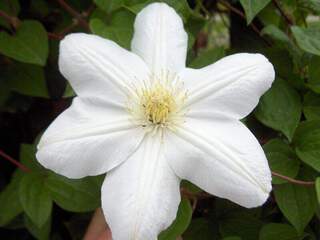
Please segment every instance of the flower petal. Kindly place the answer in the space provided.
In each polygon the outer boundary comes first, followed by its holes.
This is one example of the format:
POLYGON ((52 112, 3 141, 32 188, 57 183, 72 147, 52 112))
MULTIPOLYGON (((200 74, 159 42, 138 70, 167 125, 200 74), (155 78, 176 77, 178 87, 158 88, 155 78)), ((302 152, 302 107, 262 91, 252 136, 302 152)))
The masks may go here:
POLYGON ((233 118, 240 119, 244 117, 250 113, 258 103, 259 99, 270 87, 274 79, 275 75, 274 69, 271 63, 261 54, 252 54, 243 53, 232 55, 224 58, 213 64, 201 69, 185 69, 180 73, 180 77, 184 82, 186 87, 189 91, 189 95, 187 105, 193 105, 191 110, 201 110, 206 111, 211 108, 222 114, 226 114, 233 118))
POLYGON ((102 207, 106 217, 106 220, 111 228, 113 239, 118 240, 156 240, 159 233, 170 225, 175 218, 180 200, 180 196, 179 185, 180 181, 169 166, 163 157, 160 138, 148 134, 138 150, 125 162, 107 174, 105 181, 102 188, 102 207))
POLYGON ((202 117, 200 118, 188 118, 183 126, 177 129, 169 135, 165 150, 165 154, 166 158, 178 176, 192 182, 209 193, 228 199, 241 205, 247 207, 255 207, 264 203, 268 197, 271 190, 271 175, 266 158, 262 149, 257 140, 247 128, 239 121, 225 118, 226 117, 214 118, 210 117, 206 118, 202 117))
POLYGON ((90 175, 98 175, 106 172, 118 165, 129 157, 137 148, 143 138, 144 132, 138 127, 128 120, 128 116, 124 108, 113 103, 112 101, 106 102, 99 99, 81 99, 77 97, 69 108, 59 116, 49 127, 43 135, 39 143, 36 156, 39 162, 45 167, 70 178, 79 178, 90 175))
POLYGON ((146 7, 137 15, 134 26, 134 34, 131 45, 132 51, 142 57, 149 66, 152 71, 159 74, 162 71, 168 70, 175 73, 184 68, 186 59, 188 37, 184 29, 182 20, 175 10, 164 3, 153 3, 146 7))
POLYGON ((115 99, 123 102, 125 95, 130 88, 130 84, 137 79, 143 81, 148 78, 149 71, 146 65, 140 57, 122 48, 113 42, 95 35, 80 33, 67 35, 60 43, 59 66, 61 72, 70 82, 77 95, 84 97, 101 97, 102 99, 109 98, 115 99))

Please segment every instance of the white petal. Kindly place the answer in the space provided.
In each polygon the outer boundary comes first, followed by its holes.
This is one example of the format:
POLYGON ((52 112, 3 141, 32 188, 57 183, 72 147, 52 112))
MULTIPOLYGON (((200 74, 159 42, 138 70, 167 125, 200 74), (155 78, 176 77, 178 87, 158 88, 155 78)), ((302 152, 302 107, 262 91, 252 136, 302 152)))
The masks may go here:
POLYGON ((102 206, 107 222, 111 228, 112 234, 114 240, 155 240, 160 232, 168 227, 175 218, 180 200, 179 180, 167 163, 163 157, 162 152, 161 139, 148 135, 145 139, 138 150, 125 162, 107 174, 105 181, 102 188, 102 206))
POLYGON ((149 71, 146 65, 140 57, 122 48, 115 43, 95 35, 80 33, 67 35, 60 43, 59 64, 60 71, 70 82, 77 95, 84 97, 92 97, 111 98, 122 102, 126 100, 124 93, 126 94, 128 89, 130 89, 130 84, 138 79, 143 81, 148 78, 149 71))
POLYGON ((98 175, 106 172, 118 165, 129 157, 137 148, 143 138, 144 132, 139 128, 128 121, 128 115, 124 108, 115 104, 111 101, 107 102, 101 102, 100 99, 85 99, 75 98, 71 107, 61 114, 49 127, 43 135, 39 143, 36 156, 39 162, 45 167, 70 178, 79 178, 90 175, 98 175))
POLYGON ((164 3, 154 3, 149 5, 145 8, 137 15, 134 26, 134 36, 131 45, 132 51, 142 57, 154 73, 159 73, 164 70, 164 71, 168 70, 174 73, 178 72, 185 67, 187 48, 187 44, 188 38, 183 26, 183 23, 180 17, 175 11, 175 10, 164 3))
POLYGON ((233 118, 240 119, 244 117, 250 113, 258 103, 259 99, 270 87, 274 79, 275 75, 274 69, 271 63, 261 54, 252 54, 243 53, 232 55, 224 58, 213 64, 199 70, 191 69, 185 69, 180 73, 180 77, 184 82, 186 87, 189 91, 189 95, 187 105, 192 105, 191 111, 195 110, 200 111, 206 111, 210 109, 233 118))
POLYGON ((189 180, 211 194, 228 199, 240 205, 247 207, 255 207, 264 203, 268 197, 271 190, 271 175, 266 158, 262 149, 257 140, 247 128, 239 121, 223 118, 203 118, 195 119, 188 118, 185 124, 169 135, 165 151, 166 158, 179 177, 189 180))

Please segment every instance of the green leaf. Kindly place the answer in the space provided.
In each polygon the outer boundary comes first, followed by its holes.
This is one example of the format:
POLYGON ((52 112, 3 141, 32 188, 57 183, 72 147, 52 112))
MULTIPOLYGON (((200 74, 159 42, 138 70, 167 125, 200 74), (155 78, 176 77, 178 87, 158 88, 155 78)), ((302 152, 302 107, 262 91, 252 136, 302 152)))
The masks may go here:
POLYGON ((0 226, 2 226, 6 225, 10 222, 23 211, 22 206, 19 199, 19 195, 18 191, 19 187, 23 174, 21 171, 16 171, 13 176, 10 183, 8 184, 4 190, 0 192, 0 226))
POLYGON ((320 14, 320 1, 318 0, 299 0, 298 3, 299 4, 299 8, 304 10, 306 11, 310 11, 317 14, 320 14))
POLYGON ((241 240, 241 238, 237 236, 229 236, 231 237, 226 237, 221 240, 241 240))
POLYGON ((275 26, 279 26, 281 20, 281 16, 277 13, 279 12, 274 11, 274 7, 272 4, 268 4, 263 10, 259 12, 258 17, 261 22, 262 22, 263 26, 273 25, 275 26))
POLYGON ((20 159, 21 163, 28 167, 30 169, 35 172, 42 170, 43 168, 39 163, 36 158, 35 156, 36 152, 36 145, 25 144, 21 144, 20 153, 20 159))
POLYGON ((296 230, 291 226, 287 224, 275 223, 269 223, 271 224, 264 225, 260 232, 259 239, 260 240, 273 240, 277 239, 282 240, 299 240, 301 239, 298 234, 296 230))
POLYGON ((316 182, 316 189, 317 197, 319 205, 320 205, 320 177, 317 177, 316 182))
POLYGON ((13 90, 21 94, 38 97, 48 97, 48 92, 45 79, 44 72, 43 68, 38 66, 27 64, 13 64, 7 68, 6 75, 5 73, 8 83, 9 87, 13 90))
POLYGON ((242 238, 240 239, 247 240, 255 240, 258 238, 260 227, 261 229, 262 224, 261 220, 260 220, 249 212, 244 210, 240 210, 238 211, 231 211, 223 216, 219 223, 220 224, 219 228, 221 233, 223 237, 238 236, 242 238))
POLYGON ((190 223, 192 215, 192 208, 188 199, 183 199, 180 203, 177 215, 177 217, 170 227, 161 233, 158 238, 160 240, 175 240, 179 236, 186 230, 190 223))
POLYGON ((211 49, 201 53, 201 54, 190 63, 189 67, 194 68, 201 68, 211 64, 225 56, 225 52, 223 47, 216 47, 218 48, 211 49))
POLYGON ((315 182, 315 186, 317 197, 317 199, 320 206, 320 177, 318 177, 315 182))
POLYGON ((76 94, 69 83, 67 83, 66 88, 64 92, 63 97, 72 97, 76 96, 76 94))
MULTIPOLYGON (((161 2, 167 3, 170 6, 174 8, 181 17, 185 23, 187 20, 191 15, 191 10, 187 1, 188 0, 162 0, 161 2)), ((136 14, 142 10, 145 7, 150 4, 154 2, 160 2, 157 0, 140 0, 133 2, 131 1, 124 4, 124 7, 133 13, 136 14)))
POLYGON ((96 34, 100 36, 114 41, 126 49, 130 49, 130 46, 133 33, 133 28, 134 14, 126 10, 118 11, 114 14, 113 13, 111 20, 107 25, 102 19, 97 18, 93 18, 90 22, 90 28, 94 34, 96 34))
POLYGON ((186 240, 212 240, 212 229, 210 225, 208 220, 204 218, 199 218, 192 220, 192 221, 187 230, 183 235, 183 239, 186 240))
MULTIPOLYGON (((281 174, 289 177, 294 178, 296 177, 299 171, 300 162, 299 161, 295 153, 290 147, 288 144, 279 139, 273 139, 263 146, 263 148, 266 154, 271 170, 281 174)), ((273 176, 273 184, 280 184, 288 182, 275 176, 273 176)))
POLYGON ((36 226, 32 221, 27 215, 24 215, 24 223, 29 232, 37 239, 40 240, 49 240, 50 233, 51 227, 51 217, 49 217, 45 223, 40 227, 36 226))
POLYGON ((293 70, 293 62, 289 52, 285 49, 282 47, 274 47, 272 48, 268 48, 265 53, 266 53, 267 57, 273 65, 275 69, 275 71, 278 77, 283 79, 288 80, 292 74, 293 70))
POLYGON ((19 188, 19 197, 22 205, 25 212, 35 225, 40 228, 47 222, 51 214, 52 208, 52 200, 49 192, 45 184, 45 178, 37 174, 29 173, 24 175, 21 181, 19 188))
POLYGON ((262 29, 261 34, 264 35, 268 35, 274 39, 277 40, 287 43, 291 42, 290 41, 289 37, 284 33, 281 29, 274 25, 269 25, 262 29))
POLYGON ((274 192, 277 203, 281 211, 288 220, 296 229, 300 235, 303 233, 304 229, 307 225, 313 216, 315 212, 315 199, 313 189, 303 186, 291 184, 286 184, 276 185, 274 188, 274 192))
POLYGON ((89 177, 75 180, 71 179, 52 173, 50 173, 46 183, 48 188, 50 191, 53 200, 62 208, 69 211, 78 212, 84 212, 93 210, 100 206, 100 189, 102 181, 102 177, 89 177))
POLYGON ((272 0, 240 0, 240 2, 245 11, 246 15, 247 22, 249 25, 254 18, 263 8, 267 6, 267 4, 272 0))
POLYGON ((319 69, 320 63, 320 57, 317 56, 313 56, 310 61, 309 65, 308 66, 309 73, 308 86, 313 91, 319 94, 320 94, 320 67, 319 69))
POLYGON ((320 28, 316 27, 302 28, 303 27, 293 26, 292 25, 291 30, 296 40, 299 47, 305 51, 316 55, 320 55, 320 28))
POLYGON ((94 0, 95 4, 102 10, 108 13, 110 13, 110 12, 118 9, 123 5, 124 1, 125 0, 94 0))
POLYGON ((202 192, 203 190, 199 188, 199 187, 190 182, 186 180, 182 180, 180 185, 182 189, 186 189, 191 192, 195 194, 198 193, 202 192))
POLYGON ((307 120, 319 120, 320 118, 320 95, 318 95, 312 92, 308 92, 304 97, 303 107, 303 111, 305 116, 307 120))
POLYGON ((300 97, 296 90, 292 87, 285 81, 278 78, 273 84, 271 88, 267 93, 263 95, 257 108, 255 114, 258 120, 267 126, 279 131, 280 131, 291 141, 295 130, 299 123, 302 109, 300 97))
POLYGON ((296 152, 300 159, 307 164, 315 169, 320 172, 320 160, 319 162, 320 154, 320 124, 319 120, 315 120, 311 121, 307 121, 300 123, 299 127, 297 129, 296 133, 294 137, 294 143, 296 152))
POLYGON ((18 61, 44 66, 46 62, 48 55, 48 39, 46 31, 40 22, 31 20, 26 20, 28 21, 23 21, 17 30, 16 34, 12 36, 5 32, 4 31, 0 32, 0 53, 1 53, 18 61))

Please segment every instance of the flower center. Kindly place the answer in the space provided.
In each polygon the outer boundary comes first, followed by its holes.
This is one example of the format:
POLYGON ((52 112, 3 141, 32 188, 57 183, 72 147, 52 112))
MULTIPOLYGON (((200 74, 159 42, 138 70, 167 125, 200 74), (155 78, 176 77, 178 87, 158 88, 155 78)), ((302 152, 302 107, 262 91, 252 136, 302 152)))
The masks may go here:
POLYGON ((185 112, 183 109, 185 100, 187 95, 182 83, 175 75, 166 72, 157 76, 150 76, 149 80, 142 82, 141 86, 134 86, 134 93, 128 97, 128 110, 132 115, 134 120, 138 122, 141 126, 155 128, 172 127, 180 122, 185 112))
POLYGON ((175 111, 176 107, 176 103, 174 97, 171 92, 166 89, 162 84, 157 83, 150 89, 146 89, 142 91, 141 100, 141 104, 144 111, 145 118, 152 124, 165 124, 169 119, 170 113, 175 111))

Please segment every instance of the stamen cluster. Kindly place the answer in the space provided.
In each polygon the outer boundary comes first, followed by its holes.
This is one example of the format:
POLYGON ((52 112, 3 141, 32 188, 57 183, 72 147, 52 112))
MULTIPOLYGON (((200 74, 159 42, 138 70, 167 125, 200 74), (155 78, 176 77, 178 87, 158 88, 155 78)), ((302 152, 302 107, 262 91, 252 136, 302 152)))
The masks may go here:
POLYGON ((141 97, 141 104, 144 109, 144 113, 145 117, 150 123, 155 124, 165 124, 168 120, 170 113, 176 109, 176 103, 170 91, 168 91, 161 83, 156 83, 152 89, 143 89, 141 97))
POLYGON ((129 112, 133 115, 134 119, 139 121, 143 127, 167 127, 170 125, 176 124, 184 114, 182 110, 187 95, 182 83, 175 75, 166 72, 157 77, 153 76, 151 77, 139 87, 135 87, 134 96, 129 96, 128 107, 129 112))

